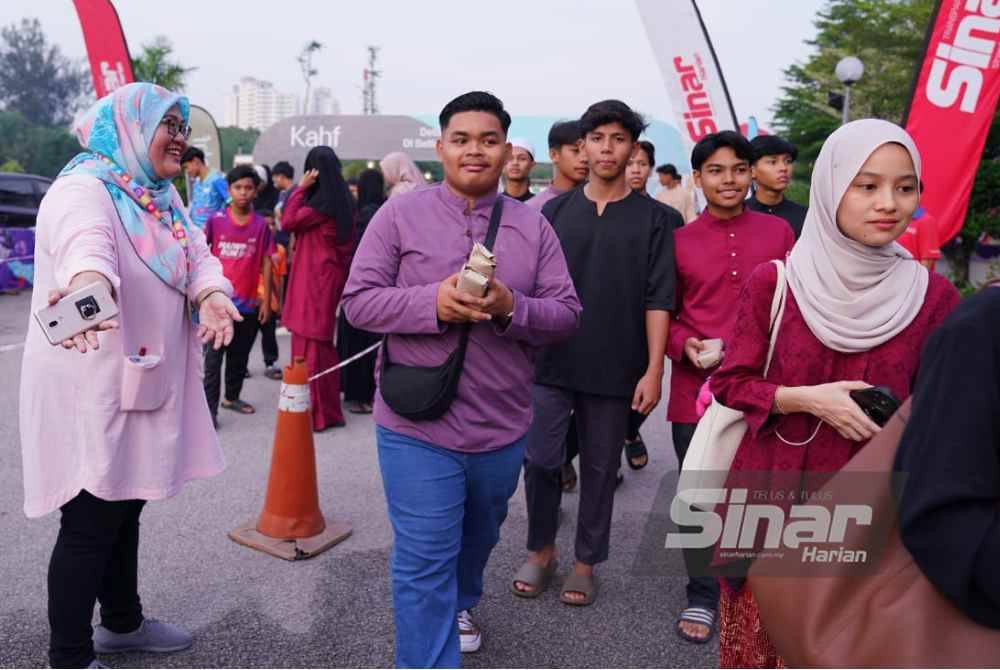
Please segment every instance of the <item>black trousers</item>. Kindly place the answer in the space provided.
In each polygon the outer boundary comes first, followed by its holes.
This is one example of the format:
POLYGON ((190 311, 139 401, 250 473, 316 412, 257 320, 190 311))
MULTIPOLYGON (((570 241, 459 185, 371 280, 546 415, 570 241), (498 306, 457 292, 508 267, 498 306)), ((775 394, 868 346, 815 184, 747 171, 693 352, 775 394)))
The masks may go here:
POLYGON ((212 416, 218 412, 222 364, 225 357, 225 399, 229 401, 238 400, 243 387, 249 356, 255 341, 259 324, 255 314, 243 314, 244 320, 240 322, 234 322, 234 335, 230 344, 217 350, 213 349, 211 343, 205 346, 204 385, 207 400, 212 416))
POLYGON ((525 482, 529 527, 527 547, 529 551, 537 551, 555 542, 562 491, 560 472, 565 459, 565 445, 573 411, 579 437, 580 460, 579 475, 580 497, 575 549, 576 559, 585 564, 593 565, 607 560, 615 490, 631 398, 595 396, 537 384, 533 386, 534 419, 529 431, 525 454, 525 482))
MULTIPOLYGON (((688 549, 683 550, 688 572, 700 572, 703 576, 689 576, 689 580, 686 588, 689 607, 704 607, 716 612, 719 606, 720 588, 717 577, 703 574, 711 562, 714 546, 706 550, 688 549)), ((698 424, 671 423, 673 441, 679 470, 682 464, 698 424)), ((681 526, 680 532, 699 532, 700 528, 689 529, 681 526)))
POLYGON ((95 601, 100 601, 101 624, 113 632, 128 633, 137 629, 143 621, 142 610, 137 588, 137 556, 139 533, 139 517, 145 503, 141 500, 104 501, 84 490, 61 508, 60 530, 50 561, 48 575, 48 616, 51 630, 49 656, 51 668, 84 668, 94 660, 92 619, 95 601))
MULTIPOLYGON (((579 439, 575 420, 570 425, 566 439, 566 454, 565 463, 569 464, 576 458, 579 453, 579 439)), ((632 441, 639 439, 639 430, 648 416, 634 410, 629 410, 627 429, 625 436, 627 440, 632 441)))
MULTIPOLYGON (((375 374, 376 352, 371 353, 340 370, 340 379, 345 402, 373 403, 375 391, 375 374)), ((343 361, 361 352, 380 340, 380 335, 359 329, 350 324, 342 309, 338 317, 336 343, 339 359, 343 361)))
POLYGON ((276 331, 279 315, 273 313, 270 319, 266 323, 259 325, 261 336, 261 348, 265 367, 271 367, 279 359, 279 346, 276 337, 276 331))

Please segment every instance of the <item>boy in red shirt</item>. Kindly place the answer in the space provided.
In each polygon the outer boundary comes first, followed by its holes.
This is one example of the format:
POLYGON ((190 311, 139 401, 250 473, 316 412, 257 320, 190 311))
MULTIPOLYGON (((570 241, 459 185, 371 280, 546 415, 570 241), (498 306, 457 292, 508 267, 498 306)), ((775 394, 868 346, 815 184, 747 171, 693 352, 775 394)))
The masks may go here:
MULTIPOLYGON (((936 263, 941 257, 939 232, 936 219, 921 206, 913 215, 911 223, 901 236, 895 241, 908 250, 915 259, 931 271, 935 270, 936 263)), ((924 183, 921 179, 919 186, 921 195, 925 189, 924 183)))
POLYGON ((217 350, 206 348, 204 384, 210 411, 215 423, 219 402, 221 367, 225 357, 225 397, 221 404, 223 408, 245 414, 252 414, 256 409, 240 399, 248 359, 257 335, 259 324, 267 322, 271 316, 272 266, 270 257, 274 250, 272 235, 266 219, 254 212, 252 205, 260 180, 252 166, 242 165, 235 168, 227 174, 231 204, 227 209, 212 216, 205 226, 206 239, 214 255, 220 259, 224 274, 234 286, 233 302, 243 317, 242 321, 234 323, 234 335, 230 344, 217 350), (258 281, 263 276, 263 295, 258 299, 258 281))
POLYGON ((941 256, 937 223, 934 217, 928 213, 923 208, 919 208, 913 216, 911 223, 903 234, 896 241, 910 252, 914 258, 929 270, 933 271, 937 261, 941 256))

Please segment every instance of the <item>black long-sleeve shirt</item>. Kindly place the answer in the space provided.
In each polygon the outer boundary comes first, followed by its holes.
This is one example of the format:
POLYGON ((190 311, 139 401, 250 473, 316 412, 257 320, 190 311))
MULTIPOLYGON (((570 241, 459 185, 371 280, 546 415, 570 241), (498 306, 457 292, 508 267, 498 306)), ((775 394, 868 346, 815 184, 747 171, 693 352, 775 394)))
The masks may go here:
POLYGON ((796 241, 801 236, 807 211, 807 207, 804 206, 785 198, 775 206, 765 204, 758 200, 755 193, 745 201, 745 206, 751 210, 777 216, 786 220, 792 228, 795 235, 796 241))
POLYGON ((908 474, 900 502, 900 525, 903 542, 929 580, 965 614, 983 625, 1000 628, 1000 288, 989 288, 962 303, 926 343, 914 395, 911 415, 896 457, 896 469, 908 474))
POLYGON ((679 212, 635 191, 620 201, 608 202, 603 213, 598 216, 596 203, 589 199, 581 187, 552 199, 543 206, 542 213, 551 223, 560 241, 570 274, 583 308, 579 329, 570 339, 542 350, 536 358, 536 383, 602 396, 631 398, 649 363, 645 317, 647 311, 673 310, 676 281, 673 230, 683 222, 679 212))

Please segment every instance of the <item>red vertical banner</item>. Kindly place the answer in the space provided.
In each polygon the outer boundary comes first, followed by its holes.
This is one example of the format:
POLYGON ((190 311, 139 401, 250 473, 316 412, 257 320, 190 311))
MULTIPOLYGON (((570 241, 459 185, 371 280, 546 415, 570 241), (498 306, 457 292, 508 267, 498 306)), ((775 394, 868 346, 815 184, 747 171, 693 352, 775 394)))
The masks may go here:
POLYGON ((919 68, 904 125, 915 141, 921 154, 923 178, 926 188, 920 203, 938 221, 941 243, 949 240, 961 231, 982 152, 1000 96, 1000 50, 996 47, 1000 38, 1000 0, 939 0, 930 24, 925 52, 919 68))
POLYGON ((118 15, 110 0, 73 0, 80 20, 92 73, 96 97, 100 98, 120 86, 134 81, 129 53, 118 15))

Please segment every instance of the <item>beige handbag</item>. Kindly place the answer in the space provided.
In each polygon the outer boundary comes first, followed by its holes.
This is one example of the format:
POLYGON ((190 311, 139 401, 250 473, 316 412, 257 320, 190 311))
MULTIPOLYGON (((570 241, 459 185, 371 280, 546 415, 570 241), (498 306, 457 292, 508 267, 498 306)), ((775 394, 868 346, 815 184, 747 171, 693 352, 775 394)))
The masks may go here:
MULTIPOLYGON (((699 421, 684 460, 678 483, 677 494, 684 501, 710 511, 714 508, 714 504, 690 498, 684 494, 695 489, 723 489, 732 463, 748 427, 743 412, 729 408, 714 399, 699 421)), ((770 365, 786 302, 787 285, 783 261, 773 260, 777 270, 777 280, 770 313, 770 342, 763 374, 765 378, 770 365)))

